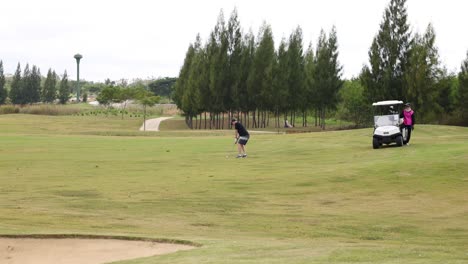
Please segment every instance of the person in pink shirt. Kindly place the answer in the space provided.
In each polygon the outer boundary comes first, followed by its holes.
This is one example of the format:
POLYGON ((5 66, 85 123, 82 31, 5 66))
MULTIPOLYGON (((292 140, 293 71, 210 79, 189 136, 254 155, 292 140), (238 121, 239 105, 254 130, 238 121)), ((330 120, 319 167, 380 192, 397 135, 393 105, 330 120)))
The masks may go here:
POLYGON ((405 145, 409 145, 410 137, 411 139, 411 134, 412 130, 414 130, 415 121, 414 112, 411 108, 411 105, 408 103, 406 103, 404 109, 400 115, 400 118, 403 118, 403 121, 402 128, 406 128, 408 133, 407 139, 404 142, 405 145))

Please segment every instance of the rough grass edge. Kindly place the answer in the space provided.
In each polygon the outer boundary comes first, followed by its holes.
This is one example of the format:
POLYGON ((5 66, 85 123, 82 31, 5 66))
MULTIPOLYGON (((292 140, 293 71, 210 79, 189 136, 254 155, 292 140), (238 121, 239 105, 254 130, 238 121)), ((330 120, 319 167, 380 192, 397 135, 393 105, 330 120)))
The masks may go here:
POLYGON ((186 240, 175 239, 157 238, 126 236, 100 235, 78 234, 0 234, 0 238, 5 238, 22 239, 26 238, 35 239, 103 239, 114 240, 135 241, 139 241, 160 243, 175 244, 192 246, 201 248, 202 244, 186 240))
POLYGON ((4 105, 0 106, 0 114, 14 114, 19 113, 24 114, 43 115, 58 116, 71 115, 80 113, 84 108, 76 105, 63 105, 41 104, 35 105, 4 105))

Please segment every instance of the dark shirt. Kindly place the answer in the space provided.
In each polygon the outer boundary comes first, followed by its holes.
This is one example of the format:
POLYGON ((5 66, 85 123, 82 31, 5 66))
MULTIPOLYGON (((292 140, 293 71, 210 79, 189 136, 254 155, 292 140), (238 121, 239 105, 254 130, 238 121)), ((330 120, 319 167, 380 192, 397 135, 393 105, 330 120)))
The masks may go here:
POLYGON ((240 137, 241 136, 249 136, 249 134, 242 124, 238 122, 235 123, 235 128, 237 131, 240 137))

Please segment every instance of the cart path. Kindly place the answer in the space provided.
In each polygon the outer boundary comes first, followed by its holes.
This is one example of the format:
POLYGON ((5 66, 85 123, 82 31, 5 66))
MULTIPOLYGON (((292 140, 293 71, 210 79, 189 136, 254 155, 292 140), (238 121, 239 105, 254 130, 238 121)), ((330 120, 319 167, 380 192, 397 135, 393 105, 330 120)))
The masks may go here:
POLYGON ((159 127, 160 123, 161 122, 168 119, 173 118, 171 117, 161 117, 159 118, 149 119, 141 126, 139 130, 142 131, 144 131, 145 124, 146 124, 146 131, 159 131, 159 127))

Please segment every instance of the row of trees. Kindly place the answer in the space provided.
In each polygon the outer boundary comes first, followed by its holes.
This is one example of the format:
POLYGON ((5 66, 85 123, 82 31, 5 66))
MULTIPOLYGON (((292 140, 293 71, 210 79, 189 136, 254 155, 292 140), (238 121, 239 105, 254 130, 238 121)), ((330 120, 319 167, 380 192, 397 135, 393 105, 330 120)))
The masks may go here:
POLYGON ((307 114, 315 115, 315 125, 325 126, 325 114, 335 110, 338 106, 340 116, 359 125, 365 124, 372 112, 370 106, 372 102, 383 100, 401 100, 412 103, 413 107, 418 113, 418 122, 440 122, 450 118, 457 120, 451 123, 468 123, 467 68, 468 54, 458 74, 449 72, 440 62, 434 26, 430 23, 423 34, 411 32, 406 7, 406 0, 391 0, 384 13, 380 28, 373 40, 369 50, 369 64, 365 65, 357 78, 346 81, 344 87, 341 75, 341 67, 338 61, 338 43, 335 27, 327 34, 322 31, 315 48, 311 45, 304 51, 302 41, 302 31, 300 27, 293 31, 288 39, 283 39, 275 51, 271 27, 264 22, 257 37, 251 32, 243 34, 237 15, 237 10, 233 11, 226 25, 222 11, 206 43, 202 43, 199 34, 194 43, 190 44, 175 89, 174 100, 186 116, 187 124, 193 128, 223 128, 225 115, 240 117, 250 127, 263 127, 267 125, 271 114, 276 117, 275 126, 280 126, 280 115, 295 122, 297 114, 302 116, 302 126, 307 126, 307 114))
POLYGON ((0 105, 6 103, 8 97, 13 104, 29 104, 41 102, 51 103, 58 99, 60 103, 64 104, 68 101, 70 93, 70 88, 66 71, 60 80, 56 73, 49 68, 44 84, 42 86, 42 77, 39 68, 33 65, 31 69, 27 63, 22 75, 19 62, 17 68, 12 80, 9 91, 7 90, 3 66, 3 61, 0 60, 0 105))
POLYGON ((226 25, 222 10, 207 42, 203 44, 199 35, 189 47, 175 87, 174 100, 186 116, 187 125, 192 128, 224 128, 226 112, 229 119, 233 116, 241 119, 249 127, 268 127, 271 113, 275 118, 275 127, 281 126, 280 117, 290 118, 294 125, 297 115, 302 116, 302 125, 307 127, 307 117, 311 112, 315 115, 316 124, 325 127, 325 114, 327 110, 336 108, 338 91, 342 85, 341 75, 342 69, 338 61, 338 48, 337 33, 334 27, 328 35, 322 30, 315 51, 310 44, 304 53, 302 30, 298 26, 287 39, 283 39, 276 51, 271 27, 264 22, 256 39, 251 31, 244 35, 242 31, 236 10, 234 9, 226 25))

